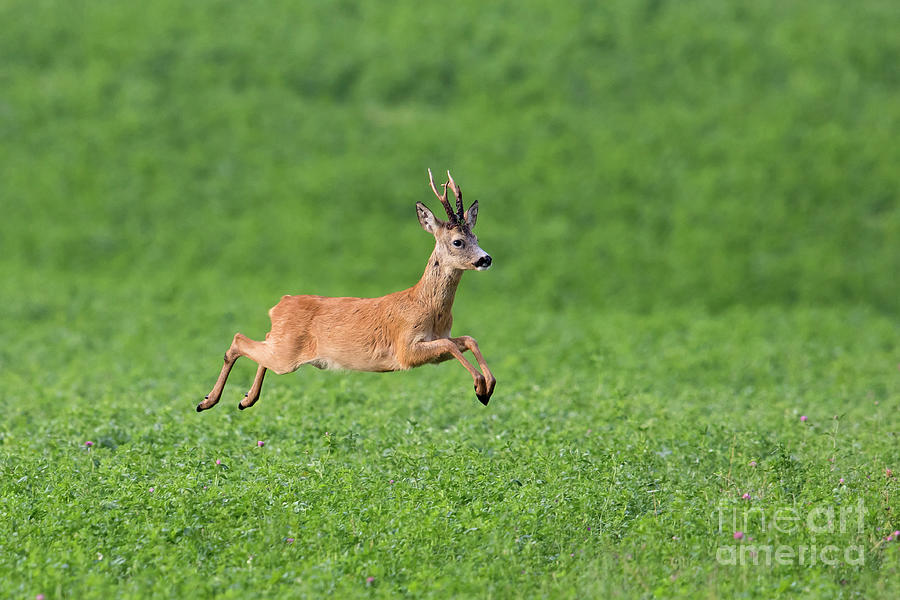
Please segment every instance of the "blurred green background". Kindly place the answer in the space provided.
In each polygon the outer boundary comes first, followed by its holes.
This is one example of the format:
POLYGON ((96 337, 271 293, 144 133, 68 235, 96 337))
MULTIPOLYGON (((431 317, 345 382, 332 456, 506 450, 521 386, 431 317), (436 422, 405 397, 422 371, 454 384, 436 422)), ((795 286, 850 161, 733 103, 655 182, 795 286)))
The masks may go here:
POLYGON ((547 2, 535 1, 424 7, 418 3, 170 2, 5 2, 0 5, 0 106, 3 303, 8 334, 35 312, 66 310, 61 295, 86 305, 77 310, 163 312, 168 304, 215 298, 224 311, 242 295, 259 293, 273 303, 284 292, 375 296, 414 283, 430 245, 415 223, 413 202, 433 200, 424 182, 425 167, 453 170, 469 199, 481 199, 480 239, 497 260, 490 275, 466 278, 464 293, 485 304, 553 311, 568 307, 643 311, 685 305, 715 310, 734 305, 867 305, 892 316, 898 312, 900 133, 897 10, 896 2, 547 2))

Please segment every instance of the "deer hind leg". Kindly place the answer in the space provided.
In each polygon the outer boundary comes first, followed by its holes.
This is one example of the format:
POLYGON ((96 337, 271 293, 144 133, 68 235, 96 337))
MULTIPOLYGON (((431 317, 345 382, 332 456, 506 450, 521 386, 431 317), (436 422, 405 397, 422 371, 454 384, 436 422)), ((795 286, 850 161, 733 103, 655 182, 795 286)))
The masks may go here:
POLYGON ((224 356, 224 364, 218 378, 209 394, 205 397, 204 401, 200 402, 195 409, 199 412, 212 408, 219 400, 230 372, 239 355, 233 353, 234 345, 232 341, 232 345, 224 356))
MULTIPOLYGON (((247 356, 259 364, 271 362, 271 351, 264 343, 252 340, 240 333, 234 335, 232 343, 224 357, 224 364, 218 378, 211 391, 197 407, 198 412, 212 408, 219 401, 228 377, 236 360, 242 356, 247 356)), ((262 374, 258 371, 252 390, 256 390, 256 399, 258 399, 264 373, 264 368, 262 374)))
POLYGON ((250 390, 240 402, 237 407, 241 410, 251 407, 259 398, 264 378, 267 368, 260 364, 258 367, 257 372, 250 390))
POLYGON ((270 369, 279 374, 295 371, 299 363, 293 360, 296 350, 290 343, 286 343, 284 337, 269 332, 266 336, 266 341, 261 342, 250 339, 240 334, 236 334, 231 349, 239 355, 248 357, 259 365, 251 388, 238 405, 241 410, 248 408, 257 402, 259 398, 263 382, 267 369, 270 369))

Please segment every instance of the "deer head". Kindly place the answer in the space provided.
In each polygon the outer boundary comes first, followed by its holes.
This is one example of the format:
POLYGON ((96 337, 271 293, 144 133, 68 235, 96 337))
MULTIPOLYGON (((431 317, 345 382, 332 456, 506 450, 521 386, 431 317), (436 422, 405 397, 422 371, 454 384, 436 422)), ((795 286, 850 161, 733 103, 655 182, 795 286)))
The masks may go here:
POLYGON ((436 242, 436 252, 438 261, 443 265, 458 270, 485 270, 492 265, 492 257, 479 247, 477 238, 472 231, 477 220, 478 204, 477 199, 464 213, 461 190, 448 171, 448 183, 442 184, 443 194, 439 193, 430 169, 428 169, 429 182, 433 191, 440 201, 448 216, 448 221, 439 220, 421 201, 416 203, 417 214, 420 224, 425 231, 434 235, 436 242), (456 203, 456 212, 452 209, 447 197, 448 189, 453 191, 456 203))

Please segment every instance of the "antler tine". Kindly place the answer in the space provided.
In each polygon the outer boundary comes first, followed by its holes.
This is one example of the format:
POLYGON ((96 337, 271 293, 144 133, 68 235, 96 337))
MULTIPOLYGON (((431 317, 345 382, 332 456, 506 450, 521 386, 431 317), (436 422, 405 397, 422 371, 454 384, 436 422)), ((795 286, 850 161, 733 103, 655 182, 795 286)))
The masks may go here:
POLYGON ((464 209, 461 190, 453 179, 448 169, 447 173, 448 177, 448 184, 447 184, 454 193, 456 199, 457 215, 457 220, 460 222, 464 221, 464 209))
POLYGON ((438 197, 448 216, 452 224, 458 222, 458 218, 453 212, 447 198, 447 188, 449 184, 442 184, 444 193, 440 194, 437 190, 437 186, 435 184, 431 170, 429 167, 428 172, 430 185, 434 193, 438 197))

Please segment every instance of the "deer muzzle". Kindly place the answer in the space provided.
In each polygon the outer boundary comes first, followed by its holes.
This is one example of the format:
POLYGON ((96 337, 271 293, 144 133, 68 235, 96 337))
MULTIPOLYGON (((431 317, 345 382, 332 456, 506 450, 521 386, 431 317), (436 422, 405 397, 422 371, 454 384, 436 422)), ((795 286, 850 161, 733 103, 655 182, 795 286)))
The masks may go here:
POLYGON ((477 270, 485 270, 489 268, 492 264, 492 260, 491 255, 485 254, 476 261, 474 265, 477 270))

